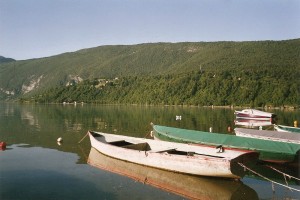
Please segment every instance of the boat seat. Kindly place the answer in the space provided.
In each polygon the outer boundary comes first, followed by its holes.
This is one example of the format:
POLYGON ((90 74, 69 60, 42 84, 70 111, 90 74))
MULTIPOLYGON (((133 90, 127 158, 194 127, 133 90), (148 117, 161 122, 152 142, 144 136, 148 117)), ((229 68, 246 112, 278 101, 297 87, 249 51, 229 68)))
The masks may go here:
POLYGON ((122 147, 130 145, 133 145, 133 143, 128 142, 124 140, 116 140, 118 141, 113 141, 107 142, 110 144, 115 146, 122 147))
POLYGON ((135 150, 146 151, 150 151, 151 149, 150 145, 147 143, 139 143, 135 144, 129 144, 121 147, 135 150))

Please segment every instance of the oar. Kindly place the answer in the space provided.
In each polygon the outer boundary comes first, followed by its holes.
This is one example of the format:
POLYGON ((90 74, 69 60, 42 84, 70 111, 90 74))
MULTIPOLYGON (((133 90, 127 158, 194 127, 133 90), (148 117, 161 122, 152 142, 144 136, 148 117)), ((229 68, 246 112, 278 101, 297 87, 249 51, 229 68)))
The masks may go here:
POLYGON ((78 143, 78 144, 82 142, 88 134, 90 132, 87 132, 83 137, 78 143))

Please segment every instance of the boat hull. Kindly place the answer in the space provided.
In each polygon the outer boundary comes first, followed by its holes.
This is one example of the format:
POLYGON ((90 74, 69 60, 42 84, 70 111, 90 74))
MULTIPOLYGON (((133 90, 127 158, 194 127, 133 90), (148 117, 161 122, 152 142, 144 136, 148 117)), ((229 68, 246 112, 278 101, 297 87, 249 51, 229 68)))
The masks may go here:
POLYGON ((189 199, 233 199, 241 194, 242 194, 250 199, 259 199, 255 191, 249 187, 245 185, 240 181, 235 181, 217 178, 195 176, 172 172, 124 161, 107 156, 99 152, 92 147, 87 161, 89 165, 111 172, 119 174, 140 182, 177 194, 189 199))
POLYGON ((252 109, 245 109, 241 111, 235 111, 236 118, 250 119, 263 120, 270 120, 268 121, 272 120, 272 119, 275 115, 272 113, 270 113, 258 110, 252 109))
POLYGON ((296 133, 300 133, 300 128, 296 127, 287 126, 281 125, 274 125, 274 129, 280 132, 289 132, 296 133))
MULTIPOLYGON (((242 167, 237 163, 245 163, 244 161, 250 160, 255 162, 258 155, 253 152, 251 153, 245 153, 230 159, 224 157, 220 154, 219 156, 210 156, 200 155, 200 153, 181 155, 171 152, 174 150, 184 154, 185 150, 178 150, 181 149, 186 149, 191 152, 202 151, 198 148, 190 145, 179 145, 175 143, 166 142, 162 142, 146 139, 136 139, 139 144, 146 143, 151 146, 151 149, 131 149, 115 146, 111 142, 107 143, 105 137, 101 136, 97 139, 97 133, 93 132, 89 132, 91 146, 107 156, 126 161, 143 165, 162 169, 175 172, 196 175, 230 178, 239 178, 245 175, 242 167), (155 147, 163 146, 160 150, 155 147)), ((115 139, 127 141, 134 143, 136 142, 130 137, 123 136, 115 139)))
POLYGON ((294 162, 297 157, 299 156, 300 146, 299 144, 293 144, 281 142, 267 141, 251 138, 244 138, 236 136, 224 134, 212 133, 200 131, 183 129, 176 128, 163 126, 153 125, 153 133, 155 137, 161 140, 184 143, 195 143, 204 145, 208 145, 217 146, 222 145, 223 147, 236 149, 251 150, 256 151, 260 153, 259 159, 263 161, 278 163, 283 163, 294 162))
POLYGON ((291 133, 291 132, 282 133, 277 131, 261 130, 250 129, 240 128, 235 128, 235 132, 237 136, 249 138, 253 138, 265 140, 277 141, 282 142, 289 143, 300 144, 300 134, 291 133))

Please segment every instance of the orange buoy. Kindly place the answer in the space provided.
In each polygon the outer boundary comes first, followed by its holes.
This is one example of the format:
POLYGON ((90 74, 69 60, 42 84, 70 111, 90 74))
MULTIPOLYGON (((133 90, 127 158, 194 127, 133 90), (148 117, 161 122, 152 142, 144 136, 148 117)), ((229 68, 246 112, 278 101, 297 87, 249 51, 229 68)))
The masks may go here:
POLYGON ((0 142, 0 150, 5 150, 6 148, 6 143, 4 142, 0 142))

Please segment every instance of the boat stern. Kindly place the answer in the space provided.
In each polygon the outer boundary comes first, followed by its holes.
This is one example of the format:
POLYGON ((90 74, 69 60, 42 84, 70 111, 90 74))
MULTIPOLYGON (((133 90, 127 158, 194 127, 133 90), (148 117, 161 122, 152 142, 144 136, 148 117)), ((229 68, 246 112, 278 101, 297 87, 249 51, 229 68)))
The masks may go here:
POLYGON ((258 162, 259 157, 259 153, 254 151, 253 152, 249 152, 237 157, 232 160, 231 161, 230 168, 231 166, 231 171, 233 174, 238 176, 242 178, 243 177, 246 175, 246 169, 242 166, 247 166, 245 167, 251 168, 257 164, 258 162))

